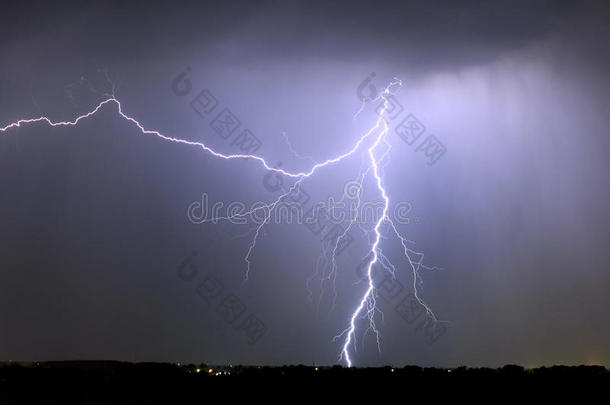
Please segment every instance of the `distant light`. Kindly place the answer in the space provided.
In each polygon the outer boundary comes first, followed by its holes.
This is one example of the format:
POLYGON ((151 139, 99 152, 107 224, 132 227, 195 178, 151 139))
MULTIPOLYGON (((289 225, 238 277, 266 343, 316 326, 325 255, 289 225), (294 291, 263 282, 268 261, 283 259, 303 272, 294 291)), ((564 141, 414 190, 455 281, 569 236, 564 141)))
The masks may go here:
POLYGON ((198 367, 196 370, 197 374, 198 373, 201 371, 198 367))
POLYGON ((315 367, 315 371, 318 371, 318 367, 315 367))
POLYGON ((211 367, 209 370, 208 368, 208 373, 211 373, 209 374, 213 373, 213 369, 211 367))
POLYGON ((392 368, 391 371, 392 372, 396 371, 392 368))

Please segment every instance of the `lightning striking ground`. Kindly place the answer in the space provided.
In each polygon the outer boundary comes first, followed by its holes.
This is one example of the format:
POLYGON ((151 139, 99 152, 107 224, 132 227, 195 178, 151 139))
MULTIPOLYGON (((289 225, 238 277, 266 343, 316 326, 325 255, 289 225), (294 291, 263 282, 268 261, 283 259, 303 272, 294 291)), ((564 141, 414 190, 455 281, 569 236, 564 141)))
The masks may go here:
MULTIPOLYGON (((384 186, 381 163, 389 153, 391 146, 386 139, 389 127, 384 115, 388 107, 387 97, 392 87, 403 85, 398 79, 385 87, 377 99, 383 98, 383 107, 374 125, 356 141, 348 151, 333 158, 314 164, 309 171, 291 172, 271 165, 262 157, 249 154, 224 154, 216 151, 201 142, 191 141, 166 135, 156 130, 147 129, 137 120, 124 112, 122 104, 113 94, 101 102, 91 111, 77 117, 71 121, 53 121, 46 116, 30 119, 22 119, 0 128, 0 132, 6 132, 14 128, 29 124, 45 123, 52 127, 76 126, 81 121, 93 116, 104 107, 114 104, 120 117, 136 126, 142 134, 155 136, 166 141, 199 148, 216 157, 227 160, 238 159, 253 160, 262 165, 265 170, 295 179, 291 187, 273 202, 257 209, 266 208, 268 212, 264 220, 257 228, 244 260, 247 264, 246 281, 249 275, 251 264, 250 257, 255 247, 261 230, 268 221, 273 211, 280 201, 300 186, 301 182, 322 168, 339 162, 357 152, 365 141, 378 132, 367 152, 369 163, 366 170, 360 172, 356 213, 360 205, 360 194, 362 190, 364 178, 371 172, 384 203, 383 210, 372 230, 362 230, 374 234, 367 257, 371 256, 366 268, 367 287, 357 306, 351 315, 348 327, 334 339, 344 338, 339 359, 345 361, 348 367, 352 366, 350 348, 355 345, 355 336, 358 319, 362 317, 368 318, 369 324, 368 330, 373 330, 380 348, 380 339, 374 316, 376 312, 375 287, 372 273, 374 265, 378 263, 394 272, 394 267, 382 253, 380 247, 382 236, 382 227, 386 222, 403 247, 403 253, 413 273, 413 287, 417 301, 425 308, 426 314, 436 322, 437 320, 433 312, 420 298, 417 292, 419 269, 436 269, 422 265, 423 254, 413 251, 407 247, 408 240, 402 236, 388 214, 390 199, 384 186), (382 146, 387 147, 380 157, 376 156, 382 146), (420 260, 414 261, 410 258, 412 254, 418 255, 420 260)), ((351 220, 348 230, 338 237, 331 252, 331 269, 327 279, 336 279, 337 266, 336 261, 337 247, 340 241, 357 221, 357 216, 351 220)), ((356 115, 363 111, 365 100, 363 105, 356 115)), ((227 217, 214 219, 231 219, 227 217)))

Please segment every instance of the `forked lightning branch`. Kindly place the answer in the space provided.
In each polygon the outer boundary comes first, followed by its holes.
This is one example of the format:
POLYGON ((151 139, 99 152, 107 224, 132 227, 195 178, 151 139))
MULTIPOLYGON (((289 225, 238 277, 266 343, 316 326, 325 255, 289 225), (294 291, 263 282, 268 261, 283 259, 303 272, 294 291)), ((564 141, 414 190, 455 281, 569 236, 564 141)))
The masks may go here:
POLYGON ((367 233, 371 235, 369 250, 362 255, 370 258, 365 268, 366 288, 348 320, 346 327, 333 340, 342 340, 339 359, 352 366, 352 353, 355 347, 356 333, 360 323, 365 325, 364 333, 373 331, 380 349, 380 338, 379 331, 375 323, 378 313, 376 302, 376 288, 373 277, 373 267, 378 264, 394 275, 396 268, 383 253, 381 247, 383 234, 393 236, 402 246, 405 262, 412 273, 413 285, 413 293, 418 303, 425 309, 426 315, 436 322, 436 316, 418 295, 418 271, 423 268, 430 268, 423 265, 423 254, 415 252, 408 247, 408 241, 400 232, 397 225, 389 214, 391 202, 384 184, 383 167, 390 153, 392 147, 388 139, 389 125, 385 116, 389 106, 388 97, 392 96, 392 90, 402 85, 401 80, 395 80, 382 90, 379 96, 370 101, 383 100, 382 107, 377 111, 378 115, 374 125, 358 138, 356 142, 344 152, 330 159, 312 165, 308 171, 295 172, 275 167, 260 156, 252 154, 224 154, 216 151, 203 143, 166 135, 156 130, 148 129, 139 121, 126 113, 121 103, 113 94, 102 101, 88 113, 81 115, 70 121, 54 121, 47 116, 19 120, 1 127, 0 131, 5 133, 15 128, 27 125, 43 124, 54 127, 74 127, 84 120, 93 117, 99 110, 113 107, 121 118, 133 124, 142 134, 156 137, 169 142, 200 149, 204 152, 220 159, 235 161, 249 161, 262 167, 262 169, 285 177, 293 182, 287 190, 275 200, 239 214, 213 218, 208 222, 215 222, 219 220, 234 220, 248 216, 259 210, 263 213, 257 225, 251 242, 244 258, 246 265, 246 280, 250 272, 251 264, 251 256, 259 240, 262 228, 269 223, 273 213, 287 196, 299 188, 304 180, 313 176, 328 166, 340 164, 343 160, 356 153, 366 154, 367 163, 356 175, 356 186, 353 192, 356 202, 356 214, 361 207, 364 184, 367 177, 372 179, 382 203, 372 229, 362 228, 358 214, 351 217, 347 229, 333 241, 329 251, 331 268, 330 277, 336 276, 337 268, 336 254, 338 246, 351 228, 357 226, 367 233))

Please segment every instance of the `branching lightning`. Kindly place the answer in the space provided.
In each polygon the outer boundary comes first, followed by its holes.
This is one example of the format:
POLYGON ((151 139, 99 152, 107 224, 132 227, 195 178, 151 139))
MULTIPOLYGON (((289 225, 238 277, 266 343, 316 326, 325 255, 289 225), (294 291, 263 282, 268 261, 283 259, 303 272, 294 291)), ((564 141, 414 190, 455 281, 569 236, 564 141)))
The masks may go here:
MULTIPOLYGON (((403 85, 399 79, 385 87, 378 98, 383 99, 383 107, 374 125, 361 136, 347 152, 318 163, 310 157, 301 157, 294 150, 284 134, 284 138, 290 149, 296 156, 312 161, 313 165, 308 171, 292 172, 271 165, 262 157, 249 154, 224 154, 216 151, 201 142, 192 141, 166 135, 156 130, 146 129, 139 121, 125 113, 119 100, 113 94, 103 94, 108 97, 102 101, 91 111, 77 117, 71 121, 53 121, 46 116, 30 119, 22 119, 0 128, 0 132, 6 132, 14 128, 29 124, 44 123, 52 127, 76 126, 83 120, 91 117, 103 108, 115 104, 119 117, 135 125, 142 134, 155 136, 163 140, 198 148, 218 158, 227 160, 238 159, 252 160, 262 165, 265 170, 294 179, 294 183, 274 201, 257 209, 266 209, 265 219, 257 226, 245 257, 246 268, 245 281, 250 273, 252 253, 256 246, 261 230, 268 221, 273 211, 280 202, 298 188, 304 180, 314 175, 318 170, 341 161, 357 152, 366 141, 372 138, 371 144, 366 151, 367 161, 356 180, 356 203, 348 227, 334 242, 334 246, 324 250, 323 257, 330 255, 328 273, 321 271, 321 282, 332 281, 334 294, 333 303, 336 298, 335 282, 337 273, 337 264, 336 257, 339 244, 353 226, 358 225, 363 232, 372 237, 367 255, 370 259, 366 266, 366 289, 350 318, 348 325, 334 340, 343 338, 343 343, 339 359, 345 361, 348 367, 352 367, 351 348, 355 349, 355 337, 358 320, 362 318, 368 319, 368 329, 375 334, 378 346, 380 348, 380 335, 375 323, 376 305, 376 296, 373 275, 373 268, 377 263, 394 275, 395 267, 383 253, 380 247, 384 228, 389 228, 402 246, 404 255, 413 274, 413 287, 417 301, 422 305, 429 317, 436 321, 434 313, 418 296, 418 273, 421 268, 430 270, 435 268, 422 265, 423 255, 408 248, 409 241, 401 235, 388 213, 390 205, 390 199, 384 186, 383 177, 383 163, 388 158, 391 146, 387 139, 389 126, 384 116, 388 108, 387 97, 393 87, 403 85), (372 229, 367 229, 358 223, 358 213, 360 205, 364 180, 371 173, 378 191, 383 201, 383 210, 372 229), (412 255, 418 256, 418 260, 411 260, 412 255)), ((231 219, 231 217, 212 218, 212 220, 231 219)), ((247 216, 253 211, 239 215, 247 216)), ((360 113, 364 107, 364 101, 363 106, 356 114, 360 113)))

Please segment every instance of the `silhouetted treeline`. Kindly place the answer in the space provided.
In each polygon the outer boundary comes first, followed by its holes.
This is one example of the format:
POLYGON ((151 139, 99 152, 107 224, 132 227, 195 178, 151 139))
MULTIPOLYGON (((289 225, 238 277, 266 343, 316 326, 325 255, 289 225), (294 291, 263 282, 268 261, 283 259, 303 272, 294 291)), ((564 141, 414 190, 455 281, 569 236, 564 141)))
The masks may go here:
POLYGON ((449 369, 408 366, 401 368, 384 367, 376 368, 313 367, 300 365, 276 367, 258 366, 189 364, 185 365, 166 363, 133 363, 109 361, 67 361, 61 362, 18 363, 0 363, 0 403, 34 402, 41 403, 146 403, 162 401, 173 403, 180 398, 200 398, 203 393, 245 394, 251 389, 273 392, 283 389, 291 390, 296 395, 303 395, 319 388, 341 392, 347 389, 351 395, 362 390, 392 392, 415 390, 447 393, 458 387, 461 392, 484 388, 503 388, 505 393, 523 388, 540 391, 551 389, 556 393, 562 390, 588 390, 600 388, 607 390, 610 386, 610 371, 601 366, 558 366, 529 369, 514 365, 508 365, 498 369, 461 367, 449 369))

